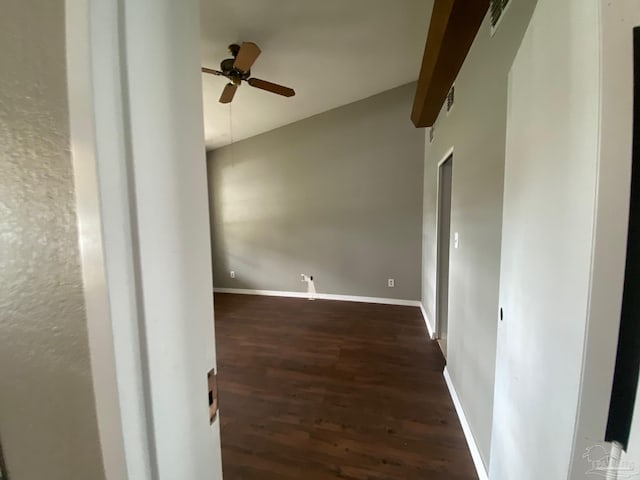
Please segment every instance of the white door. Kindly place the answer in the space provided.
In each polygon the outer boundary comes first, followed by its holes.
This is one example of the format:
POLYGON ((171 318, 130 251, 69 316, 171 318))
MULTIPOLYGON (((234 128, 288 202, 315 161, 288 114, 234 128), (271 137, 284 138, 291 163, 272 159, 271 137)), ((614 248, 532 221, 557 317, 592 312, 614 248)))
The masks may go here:
POLYGON ((599 76, 599 37, 598 2, 594 0, 539 1, 510 72, 500 288, 500 311, 497 315, 498 328, 493 425, 489 476, 493 480, 565 480, 568 474, 578 404, 590 277, 598 152, 599 76))

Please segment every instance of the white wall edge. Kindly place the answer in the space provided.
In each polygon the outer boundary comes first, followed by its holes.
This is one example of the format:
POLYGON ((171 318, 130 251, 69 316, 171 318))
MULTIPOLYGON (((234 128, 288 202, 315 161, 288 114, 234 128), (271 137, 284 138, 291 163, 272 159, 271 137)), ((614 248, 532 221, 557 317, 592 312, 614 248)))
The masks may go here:
POLYGON ((605 436, 614 372, 620 322, 611 323, 612 318, 620 319, 624 286, 632 161, 633 129, 633 53, 632 28, 640 24, 640 14, 635 0, 624 0, 616 2, 598 1, 600 57, 600 86, 599 151, 591 269, 589 283, 589 295, 578 406, 569 474, 569 480, 584 479, 584 460, 582 456, 586 448, 599 444, 605 436))
POLYGON ((476 471, 480 480, 490 480, 481 457, 480 452, 468 422, 464 413, 463 409, 447 368, 445 367, 443 374, 445 381, 452 399, 468 445, 476 471))
POLYGON ((428 331, 429 337, 433 340, 436 338, 434 330, 432 325, 431 324, 423 304, 420 301, 420 309, 424 320, 428 331))
MULTIPOLYGON (((374 297, 343 295, 316 293, 312 299, 343 301, 382 304, 404 306, 420 307, 422 302, 415 300, 410 300, 374 297)), ((215 293, 241 294, 246 295, 271 296, 279 297, 300 298, 305 298, 310 299, 308 292, 299 292, 264 290, 244 289, 228 288, 214 288, 215 293)))
POLYGON ((128 479, 125 443, 120 399, 118 389, 115 341, 109 307, 109 296, 104 259, 104 250, 97 168, 98 159, 92 72, 91 0, 65 0, 65 22, 67 89, 69 109, 70 147, 73 170, 79 245, 92 380, 97 423, 104 472, 106 480, 128 479))
POLYGON ((454 151, 454 146, 451 146, 446 152, 446 153, 437 164, 438 168, 439 168, 447 161, 449 157, 453 155, 454 151))

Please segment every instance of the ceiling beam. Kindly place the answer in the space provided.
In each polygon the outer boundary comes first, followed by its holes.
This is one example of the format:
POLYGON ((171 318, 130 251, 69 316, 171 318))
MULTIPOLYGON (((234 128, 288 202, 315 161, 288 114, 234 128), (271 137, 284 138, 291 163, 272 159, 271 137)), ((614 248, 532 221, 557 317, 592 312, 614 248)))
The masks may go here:
POLYGON ((431 127, 435 122, 446 97, 464 61, 483 20, 489 6, 489 0, 435 0, 415 98, 411 118, 416 127, 431 127))

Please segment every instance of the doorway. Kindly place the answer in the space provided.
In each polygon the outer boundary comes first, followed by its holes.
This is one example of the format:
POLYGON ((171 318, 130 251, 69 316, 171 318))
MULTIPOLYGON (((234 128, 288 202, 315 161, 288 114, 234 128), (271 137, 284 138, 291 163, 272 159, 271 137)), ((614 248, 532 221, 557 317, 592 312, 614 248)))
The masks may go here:
POLYGON ((449 153, 438 165, 437 231, 436 302, 436 335, 443 354, 447 358, 448 311, 449 285, 449 267, 451 227, 451 200, 452 184, 453 154, 449 153))

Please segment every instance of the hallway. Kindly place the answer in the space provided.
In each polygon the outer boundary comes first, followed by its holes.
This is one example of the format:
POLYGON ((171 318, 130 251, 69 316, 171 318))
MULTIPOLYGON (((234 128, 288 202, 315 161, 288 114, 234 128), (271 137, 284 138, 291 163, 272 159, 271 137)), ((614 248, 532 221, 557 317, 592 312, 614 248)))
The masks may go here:
POLYGON ((215 305, 222 441, 223 469, 225 478, 232 480, 325 480, 330 478, 397 480, 468 480, 477 478, 470 454, 442 375, 444 361, 436 342, 429 341, 419 308, 387 305, 223 294, 215 294, 215 305))

